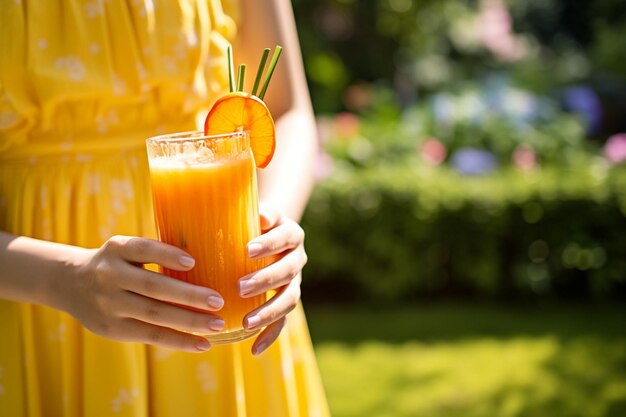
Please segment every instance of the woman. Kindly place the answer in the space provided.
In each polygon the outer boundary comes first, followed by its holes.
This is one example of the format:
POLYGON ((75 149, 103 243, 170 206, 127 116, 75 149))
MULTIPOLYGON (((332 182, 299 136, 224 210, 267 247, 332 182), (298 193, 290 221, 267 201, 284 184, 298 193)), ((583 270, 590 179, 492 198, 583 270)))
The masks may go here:
POLYGON ((314 125, 290 4, 285 0, 246 0, 239 4, 214 0, 162 1, 139 0, 65 1, 42 2, 19 0, 0 4, 0 272, 0 326, 3 336, 0 346, 0 416, 324 416, 328 413, 299 299, 300 272, 306 261, 302 230, 297 224, 311 188, 311 164, 315 149, 314 125), (192 269, 194 261, 183 250, 154 241, 154 230, 144 140, 156 134, 194 129, 217 97, 227 90, 225 50, 230 40, 235 42, 236 61, 255 65, 263 47, 281 44, 286 50, 266 97, 277 125, 277 151, 269 168, 259 173, 263 234, 247 247, 258 256, 278 255, 279 260, 255 274, 246 287, 247 293, 278 289, 277 296, 245 318, 246 327, 266 327, 256 339, 238 344, 212 347, 203 339, 172 328, 202 331, 220 329, 221 297, 210 289, 194 286, 141 269, 137 264, 156 263, 179 270, 192 269), (206 314, 176 307, 171 302, 215 311, 206 314))

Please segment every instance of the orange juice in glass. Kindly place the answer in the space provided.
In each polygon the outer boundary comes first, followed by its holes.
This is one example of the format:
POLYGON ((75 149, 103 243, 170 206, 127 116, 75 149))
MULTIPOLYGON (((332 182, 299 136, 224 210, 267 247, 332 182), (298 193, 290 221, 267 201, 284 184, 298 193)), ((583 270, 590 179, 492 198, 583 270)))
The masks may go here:
POLYGON ((251 150, 249 134, 245 131, 227 134, 208 136, 200 132, 188 132, 154 137, 146 140, 148 153, 155 213, 159 240, 187 251, 197 262, 192 270, 184 272, 163 268, 163 273, 176 279, 214 289, 222 295, 225 301, 223 309, 218 313, 226 322, 223 332, 202 335, 213 343, 228 343, 242 340, 256 334, 259 330, 247 330, 243 328, 243 317, 266 301, 265 295, 248 298, 239 297, 238 279, 263 267, 262 261, 250 259, 247 255, 247 242, 260 235, 260 220, 258 210, 258 194, 255 161, 251 150))

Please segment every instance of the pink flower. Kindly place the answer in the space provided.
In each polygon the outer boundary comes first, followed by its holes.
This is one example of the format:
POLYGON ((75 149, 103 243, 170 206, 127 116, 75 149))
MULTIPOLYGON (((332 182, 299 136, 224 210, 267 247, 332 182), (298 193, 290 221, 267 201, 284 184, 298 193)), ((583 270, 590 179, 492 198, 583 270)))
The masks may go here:
POLYGON ((516 61, 524 57, 527 54, 526 47, 521 40, 516 37, 513 31, 513 23, 512 18, 505 4, 502 0, 482 0, 481 11, 476 20, 476 29, 483 44, 492 52, 505 61, 516 61))
POLYGON ((514 151, 512 155, 512 161, 514 165, 518 168, 523 171, 529 171, 535 168, 538 164, 536 152, 530 147, 526 145, 519 145, 514 151))
POLYGON ((447 151, 445 147, 438 139, 434 138, 427 138, 422 144, 419 151, 424 161, 432 165, 438 165, 445 161, 447 155, 447 151))
POLYGON ((316 181, 320 181, 330 176, 334 170, 334 162, 332 158, 324 151, 319 152, 315 162, 315 166, 314 168, 316 181))
POLYGON ((348 87, 345 92, 343 99, 343 101, 347 108, 351 110, 361 110, 367 108, 371 105, 373 98, 373 94, 372 89, 370 85, 364 82, 359 82, 348 87))
POLYGON ((338 114, 335 118, 335 128, 337 133, 340 137, 348 139, 357 136, 359 132, 360 124, 358 117, 351 113, 347 112, 343 112, 338 114))
POLYGON ((626 133, 621 133, 612 136, 608 139, 604 147, 604 154, 607 159, 611 162, 617 164, 626 161, 626 133))

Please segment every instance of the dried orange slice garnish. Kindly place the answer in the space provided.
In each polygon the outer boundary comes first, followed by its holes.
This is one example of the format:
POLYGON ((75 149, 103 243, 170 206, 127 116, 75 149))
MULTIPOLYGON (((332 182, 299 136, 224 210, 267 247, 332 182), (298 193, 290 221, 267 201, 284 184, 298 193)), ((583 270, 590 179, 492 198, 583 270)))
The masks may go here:
POLYGON ((225 134, 240 131, 248 131, 251 147, 257 168, 265 168, 272 159, 276 147, 274 122, 269 110, 264 102, 256 96, 242 92, 234 92, 225 95, 216 101, 205 119, 204 131, 205 135, 225 134))

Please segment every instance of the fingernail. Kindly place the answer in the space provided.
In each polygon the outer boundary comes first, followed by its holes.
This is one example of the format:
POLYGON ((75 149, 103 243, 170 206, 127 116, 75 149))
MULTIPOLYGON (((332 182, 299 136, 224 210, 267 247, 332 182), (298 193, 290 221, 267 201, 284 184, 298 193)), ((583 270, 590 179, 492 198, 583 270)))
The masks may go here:
POLYGON ((205 340, 198 342, 196 345, 196 349, 200 351, 206 351, 210 349, 211 345, 207 340, 205 340))
POLYGON ((221 309, 224 305, 224 301, 221 297, 215 296, 209 296, 207 300, 207 304, 212 308, 217 310, 221 309))
POLYGON ((260 243, 249 243, 247 246, 248 251, 248 255, 249 257, 253 257, 257 255, 262 251, 263 247, 260 243))
POLYGON ((255 315, 256 316, 252 316, 247 319, 247 326, 245 326, 249 329, 251 329, 258 326, 260 324, 261 320, 261 319, 259 316, 255 315))
POLYGON ((179 257, 179 262, 182 266, 190 268, 194 266, 195 264, 195 260, 189 256, 183 255, 179 257))
POLYGON ((223 329, 225 324, 224 320, 220 319, 212 319, 209 323, 209 327, 210 329, 215 331, 219 331, 223 329))
POLYGON ((269 346, 267 342, 262 342, 258 344, 254 350, 253 355, 258 355, 267 349, 268 345, 269 346))
POLYGON ((240 294, 243 296, 250 294, 254 289, 256 282, 254 279, 248 279, 246 280, 241 280, 239 283, 240 294))

